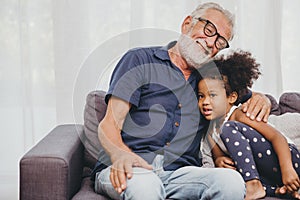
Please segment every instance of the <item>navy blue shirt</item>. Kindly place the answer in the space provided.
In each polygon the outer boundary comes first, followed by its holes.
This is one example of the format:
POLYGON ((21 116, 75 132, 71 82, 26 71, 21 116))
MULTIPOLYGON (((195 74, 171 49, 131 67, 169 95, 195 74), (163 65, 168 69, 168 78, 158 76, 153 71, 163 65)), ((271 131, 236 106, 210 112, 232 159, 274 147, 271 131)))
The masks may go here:
MULTIPOLYGON (((128 51, 121 59, 114 70, 105 100, 107 103, 112 95, 131 103, 132 106, 125 120, 121 135, 124 142, 131 150, 139 155, 151 164, 155 156, 158 154, 164 155, 164 170, 175 170, 184 166, 201 166, 200 143, 202 136, 207 132, 208 122, 199 112, 197 94, 197 86, 199 79, 199 74, 196 69, 186 81, 183 74, 171 61, 167 50, 175 43, 167 45, 169 46, 163 47, 137 48, 128 51)), ((109 164, 101 162, 104 158, 102 153, 96 166, 95 171, 99 171, 109 164)))
MULTIPOLYGON (((123 141, 131 150, 139 155, 151 164, 156 155, 160 154, 164 155, 164 170, 175 170, 184 166, 201 166, 201 160, 199 155, 200 143, 203 134, 206 132, 208 123, 200 114, 197 102, 197 86, 199 78, 199 73, 195 70, 186 81, 182 72, 171 61, 167 51, 169 47, 160 47, 138 48, 130 50, 123 56, 115 68, 111 79, 110 86, 105 99, 107 103, 112 95, 129 102, 132 106, 125 120, 121 133, 123 141)), ((103 169, 106 163, 101 163, 101 155, 96 168, 103 169)))

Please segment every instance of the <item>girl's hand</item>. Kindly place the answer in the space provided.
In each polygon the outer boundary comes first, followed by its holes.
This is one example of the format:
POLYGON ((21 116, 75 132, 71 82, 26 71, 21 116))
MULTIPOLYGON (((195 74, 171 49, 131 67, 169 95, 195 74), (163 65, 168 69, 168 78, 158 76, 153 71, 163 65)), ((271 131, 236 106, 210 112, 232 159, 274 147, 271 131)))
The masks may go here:
POLYGON ((282 170, 282 179, 283 183, 286 188, 288 193, 292 193, 296 191, 300 188, 300 180, 296 172, 292 166, 290 169, 282 170))
POLYGON ((219 156, 221 157, 217 157, 215 160, 215 164, 217 167, 224 168, 228 168, 236 170, 236 168, 232 159, 226 156, 219 156))

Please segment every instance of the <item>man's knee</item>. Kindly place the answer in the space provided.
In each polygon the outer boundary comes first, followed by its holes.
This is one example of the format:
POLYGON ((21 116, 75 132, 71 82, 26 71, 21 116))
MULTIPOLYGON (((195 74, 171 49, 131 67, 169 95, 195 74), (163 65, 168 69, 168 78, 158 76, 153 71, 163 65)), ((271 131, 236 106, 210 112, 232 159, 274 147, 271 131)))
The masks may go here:
POLYGON ((218 172, 215 174, 220 178, 216 179, 217 183, 217 187, 220 189, 220 193, 222 193, 226 199, 230 197, 232 197, 229 199, 243 199, 245 195, 246 190, 244 181, 242 177, 237 171, 230 169, 224 169, 226 168, 217 170, 218 172))
POLYGON ((183 199, 188 196, 192 199, 222 199, 239 200, 244 199, 245 191, 245 184, 240 174, 234 170, 230 169, 220 168, 206 168, 194 167, 190 166, 181 168, 175 171, 169 179, 169 183, 166 187, 168 197, 176 199, 183 199))
POLYGON ((145 169, 139 168, 134 168, 134 172, 132 178, 128 180, 127 181, 127 187, 125 191, 123 192, 122 196, 126 199, 138 199, 136 200, 144 199, 142 200, 151 199, 164 199, 166 195, 165 196, 165 192, 163 184, 159 177, 154 173, 151 171, 145 169))

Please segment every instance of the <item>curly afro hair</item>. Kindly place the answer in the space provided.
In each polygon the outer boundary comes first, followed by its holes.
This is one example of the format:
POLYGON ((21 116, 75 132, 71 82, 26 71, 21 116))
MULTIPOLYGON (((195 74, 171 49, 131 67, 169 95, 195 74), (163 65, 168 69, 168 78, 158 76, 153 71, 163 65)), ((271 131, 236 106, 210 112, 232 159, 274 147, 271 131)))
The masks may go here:
POLYGON ((248 88, 251 88, 253 84, 253 81, 258 79, 261 74, 259 70, 260 65, 256 61, 252 56, 250 52, 242 51, 243 50, 238 50, 226 56, 224 55, 218 57, 206 64, 202 68, 198 69, 201 76, 200 80, 206 78, 215 79, 219 79, 224 81, 225 88, 227 96, 233 92, 237 92, 238 96, 238 102, 245 95, 248 93, 248 88))

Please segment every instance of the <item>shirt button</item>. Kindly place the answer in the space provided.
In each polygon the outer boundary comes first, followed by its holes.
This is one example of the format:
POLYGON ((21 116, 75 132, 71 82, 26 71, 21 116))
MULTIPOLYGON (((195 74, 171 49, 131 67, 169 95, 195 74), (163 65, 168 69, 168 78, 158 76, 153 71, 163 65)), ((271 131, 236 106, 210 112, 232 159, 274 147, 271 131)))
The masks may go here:
POLYGON ((182 104, 180 102, 178 105, 178 108, 182 108, 182 104))
POLYGON ((166 145, 167 146, 169 147, 170 146, 170 142, 167 142, 166 145))
POLYGON ((175 126, 178 127, 179 125, 179 123, 177 122, 175 122, 175 126))

